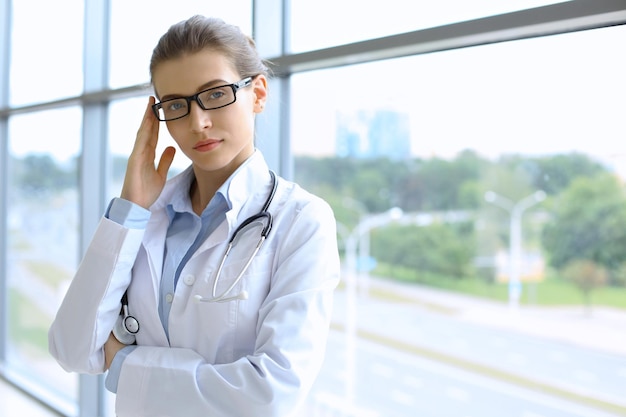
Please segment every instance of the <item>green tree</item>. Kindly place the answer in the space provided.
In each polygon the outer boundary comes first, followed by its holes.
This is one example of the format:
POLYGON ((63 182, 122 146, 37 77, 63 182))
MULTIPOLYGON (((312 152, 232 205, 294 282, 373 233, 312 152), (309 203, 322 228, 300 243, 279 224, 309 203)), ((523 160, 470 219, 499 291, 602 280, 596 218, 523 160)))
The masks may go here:
POLYGON ((426 160, 418 160, 413 163, 407 176, 401 181, 398 201, 400 206, 407 211, 431 211, 469 209, 477 207, 480 203, 480 191, 475 187, 465 187, 466 182, 478 181, 482 172, 489 163, 471 151, 464 151, 452 160, 433 158, 426 160))
POLYGON ((386 158, 363 159, 331 157, 327 158, 317 158, 301 156, 295 159, 296 173, 295 180, 306 189, 326 198, 321 192, 333 191, 361 202, 370 214, 384 211, 399 204, 399 194, 404 192, 400 184, 407 175, 411 161, 393 161, 386 158))
POLYGON ((567 154, 560 154, 547 157, 535 158, 527 158, 524 163, 524 168, 529 174, 535 188, 544 190, 548 195, 555 195, 566 189, 574 179, 583 176, 588 177, 592 177, 603 172, 608 172, 605 167, 585 154, 577 153, 571 153, 567 154))
POLYGON ((623 185, 611 174, 600 174, 593 177, 581 177, 574 180, 571 184, 556 200, 553 205, 552 220, 545 226, 542 239, 543 245, 549 256, 550 264, 559 271, 575 260, 584 259, 591 261, 608 271, 610 280, 612 274, 617 274, 626 260, 626 195, 623 185))
POLYGON ((473 275, 472 262, 475 253, 472 223, 462 224, 450 224, 434 223, 427 226, 403 226, 395 225, 376 230, 372 234, 371 247, 372 255, 380 262, 412 269, 418 272, 426 272, 460 279, 473 275))
POLYGON ((607 270, 590 260, 584 259, 577 259, 568 262, 561 271, 562 277, 572 282, 582 291, 587 306, 590 312, 591 310, 591 294, 594 289, 603 286, 607 281, 607 270))
POLYGON ((76 159, 66 168, 61 167, 50 154, 28 154, 22 159, 15 159, 12 161, 13 167, 13 174, 17 184, 24 190, 28 192, 32 192, 38 195, 42 193, 49 193, 53 191, 57 191, 77 186, 76 159))

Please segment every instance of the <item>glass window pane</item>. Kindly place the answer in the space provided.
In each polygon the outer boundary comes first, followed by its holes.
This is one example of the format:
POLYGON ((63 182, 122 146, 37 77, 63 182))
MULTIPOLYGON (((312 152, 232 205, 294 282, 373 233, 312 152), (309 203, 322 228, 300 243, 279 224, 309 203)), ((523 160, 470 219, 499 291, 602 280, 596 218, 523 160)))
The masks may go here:
POLYGON ((9 314, 8 333, 8 348, 9 366, 68 403, 77 403, 77 376, 63 371, 48 353, 47 332, 78 264, 79 212, 78 187, 78 160, 80 152, 81 108, 65 109, 17 115, 9 119, 9 149, 10 165, 8 183, 8 239, 7 257, 9 314), (44 130, 33 131, 33 126, 46 126, 44 130))
POLYGON ((15 106, 52 100, 81 94, 83 84, 83 0, 67 0, 48 2, 33 0, 12 1, 12 23, 10 69, 11 80, 9 94, 10 104, 15 106))
POLYGON ((623 410, 622 389, 626 359, 626 336, 618 319, 626 309, 625 253, 626 237, 626 153, 623 99, 626 95, 626 63, 621 53, 626 26, 622 26, 444 52, 293 75, 291 89, 291 131, 295 180, 326 199, 336 212, 345 283, 336 291, 335 315, 326 362, 309 401, 312 408, 327 413, 408 417, 423 415, 500 417, 515 409, 530 415, 616 415, 608 409, 623 410))
POLYGON ((370 2, 366 3, 356 0, 342 1, 320 0, 315 2, 295 1, 290 2, 291 22, 290 50, 295 53, 324 48, 428 28, 536 7, 565 2, 556 0, 519 0, 511 1, 489 0, 449 0, 439 1, 389 0, 382 2, 370 2))
MULTIPOLYGON (((108 199, 119 196, 124 178, 127 160, 133 148, 135 139, 148 101, 148 97, 142 97, 115 101, 111 103, 109 110, 109 123, 108 130, 109 134, 110 168, 111 178, 109 182, 108 199)), ((169 172, 170 177, 183 170, 190 165, 190 161, 180 150, 169 133, 165 123, 160 123, 159 140, 157 148, 156 164, 166 146, 174 146, 177 152, 169 172)))
POLYGON ((220 17, 229 23, 237 25, 246 33, 251 33, 252 20, 252 0, 236 0, 227 2, 215 0, 184 0, 175 2, 163 0, 141 0, 137 1, 111 0, 111 53, 110 86, 114 88, 145 83, 149 81, 149 64, 152 51, 162 34, 173 24, 197 14, 220 17))

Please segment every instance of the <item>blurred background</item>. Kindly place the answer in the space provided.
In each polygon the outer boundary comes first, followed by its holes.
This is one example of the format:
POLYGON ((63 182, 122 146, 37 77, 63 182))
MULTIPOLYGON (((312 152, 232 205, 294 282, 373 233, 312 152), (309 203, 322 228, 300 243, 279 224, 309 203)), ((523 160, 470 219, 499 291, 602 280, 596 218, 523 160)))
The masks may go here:
MULTIPOLYGON (((61 0, 0 0, 0 376, 2 399, 0 415, 22 415, 26 403, 36 407, 41 416, 113 416, 113 397, 104 390, 102 377, 66 374, 47 353, 47 330, 100 217, 111 198, 117 195, 150 90, 148 66, 153 46, 171 24, 195 14, 218 16, 254 36, 262 56, 273 63, 269 108, 257 118, 257 144, 274 170, 327 200, 335 211, 343 267, 325 364, 305 408, 305 417, 567 417, 626 416, 626 172, 625 75, 626 2, 617 0, 475 0, 299 1, 281 0, 181 1, 61 0)), ((179 151, 171 175, 190 164, 179 151)), ((159 148, 175 144, 163 128, 159 148)))

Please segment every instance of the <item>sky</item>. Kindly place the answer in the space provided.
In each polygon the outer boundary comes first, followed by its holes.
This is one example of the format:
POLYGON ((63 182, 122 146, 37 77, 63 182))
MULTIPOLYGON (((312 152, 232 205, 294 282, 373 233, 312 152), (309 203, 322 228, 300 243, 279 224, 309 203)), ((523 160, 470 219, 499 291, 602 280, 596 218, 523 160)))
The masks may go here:
POLYGON ((294 75, 292 90, 295 103, 292 126, 293 148, 295 153, 324 155, 334 152, 334 143, 322 139, 335 136, 335 112, 351 113, 363 109, 390 109, 410 115, 413 155, 451 157, 464 148, 471 148, 488 157, 496 157, 504 153, 521 153, 538 155, 576 151, 584 152, 606 159, 622 159, 626 154, 626 135, 624 131, 624 98, 626 94, 626 59, 621 51, 626 37, 626 26, 497 44, 362 65, 355 71, 352 67, 294 75))
MULTIPOLYGON (((626 36, 626 28, 618 27, 491 45, 295 75, 292 81, 292 149, 295 154, 332 155, 335 151, 336 114, 387 108, 408 114, 411 122, 412 155, 450 157, 467 147, 489 157, 509 153, 546 154, 575 151, 588 153, 620 166, 625 165, 624 102, 626 95, 626 60, 621 53, 626 36)), ((554 2, 530 0, 422 1, 390 0, 366 7, 356 0, 322 0, 315 2, 294 2, 292 6, 294 34, 291 41, 292 49, 299 51, 388 34, 554 2), (413 13, 403 13, 411 5, 413 13)), ((48 16, 63 6, 68 22, 80 22, 83 12, 80 0, 54 2, 32 0, 15 2, 15 14, 11 100, 14 105, 79 94, 82 87, 82 24, 56 25, 48 16), (30 37, 32 28, 37 26, 46 37, 30 37), (35 3, 40 13, 30 13, 35 3)), ((147 62, 158 37, 172 23, 195 13, 216 14, 250 32, 250 16, 246 1, 229 2, 183 1, 172 4, 163 0, 145 0, 129 2, 113 0, 112 5, 111 69, 110 80, 112 87, 148 82, 147 62)), ((17 156, 35 151, 47 152, 62 161, 80 153, 80 111, 64 109, 37 116, 17 116, 11 119, 10 151, 17 156), (45 131, 32 134, 33 123, 46 127, 45 131)), ((130 150, 147 98, 119 101, 111 106, 110 149, 115 154, 127 154, 130 150)), ((164 132, 161 148, 173 143, 164 132)), ((179 167, 187 164, 186 158, 177 161, 179 167)))

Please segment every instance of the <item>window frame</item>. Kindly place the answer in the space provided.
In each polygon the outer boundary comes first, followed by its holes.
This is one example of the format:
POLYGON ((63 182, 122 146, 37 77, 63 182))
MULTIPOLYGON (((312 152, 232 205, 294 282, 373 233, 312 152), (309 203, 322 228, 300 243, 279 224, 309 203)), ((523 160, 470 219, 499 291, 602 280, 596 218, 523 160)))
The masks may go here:
MULTIPOLYGON (((263 151, 269 164, 286 178, 293 178, 293 165, 289 139, 290 95, 289 79, 292 74, 380 60, 437 52, 466 47, 574 32, 626 24, 626 4, 621 0, 577 0, 487 17, 301 53, 288 54, 289 12, 290 0, 253 0, 253 34, 261 55, 273 63, 274 78, 270 80, 270 87, 275 98, 271 100, 265 113, 257 121, 257 136, 263 139, 256 145, 263 151)), ((109 102, 121 99, 149 95, 145 84, 113 89, 108 88, 106 76, 110 62, 108 53, 103 57, 99 51, 108 51, 110 0, 85 1, 84 92, 77 96, 17 107, 8 107, 10 37, 11 29, 11 0, 0 0, 0 53, 0 359, 0 376, 59 415, 73 415, 70 407, 63 407, 13 373, 6 364, 7 324, 8 320, 7 303, 7 228, 8 120, 12 115, 77 105, 83 106, 83 119, 80 190, 80 247, 83 254, 100 218, 107 190, 107 124, 109 102)), ((81 375, 79 385, 78 416, 106 415, 105 396, 102 376, 81 375)))

